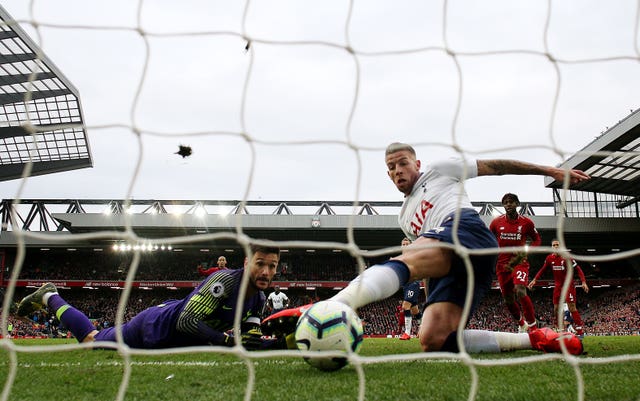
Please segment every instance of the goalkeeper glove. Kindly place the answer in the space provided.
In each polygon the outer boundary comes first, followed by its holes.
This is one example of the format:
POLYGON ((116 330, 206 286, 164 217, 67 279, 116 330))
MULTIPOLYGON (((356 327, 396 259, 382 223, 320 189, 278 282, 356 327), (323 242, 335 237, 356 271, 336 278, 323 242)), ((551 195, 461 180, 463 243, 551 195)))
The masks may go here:
POLYGON ((282 336, 275 338, 262 339, 262 344, 261 349, 265 350, 274 349, 298 349, 295 340, 295 333, 291 333, 286 336, 282 336))
POLYGON ((295 333, 291 333, 285 336, 286 348, 289 349, 298 349, 295 338, 295 333))
POLYGON ((224 333, 224 338, 222 344, 222 345, 226 346, 231 347, 235 346, 235 343, 234 338, 232 334, 224 333))
POLYGON ((263 344, 264 342, 262 338, 262 331, 258 328, 254 328, 242 333, 241 338, 241 342, 244 347, 248 350, 258 350, 263 349, 263 344))

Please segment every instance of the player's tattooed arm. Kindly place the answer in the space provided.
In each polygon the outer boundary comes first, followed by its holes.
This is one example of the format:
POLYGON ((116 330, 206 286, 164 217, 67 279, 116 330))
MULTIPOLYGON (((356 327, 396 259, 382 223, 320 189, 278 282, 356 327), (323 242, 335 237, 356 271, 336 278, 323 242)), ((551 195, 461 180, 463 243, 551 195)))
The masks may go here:
MULTIPOLYGON (((478 176, 497 175, 535 175, 548 176, 560 181, 564 180, 566 170, 561 168, 541 165, 515 160, 498 159, 493 159, 489 160, 477 160, 478 176)), ((571 184, 574 184, 589 179, 589 175, 580 170, 570 170, 568 174, 571 184)))

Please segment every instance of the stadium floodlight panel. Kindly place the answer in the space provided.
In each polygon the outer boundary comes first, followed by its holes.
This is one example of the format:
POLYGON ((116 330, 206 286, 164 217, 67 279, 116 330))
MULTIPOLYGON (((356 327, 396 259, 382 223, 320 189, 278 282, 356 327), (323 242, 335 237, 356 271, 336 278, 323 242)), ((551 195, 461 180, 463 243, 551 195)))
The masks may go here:
POLYGON ((0 7, 0 181, 15 179, 22 177, 25 167, 31 162, 31 176, 40 175, 83 168, 92 167, 92 159, 79 98, 78 91, 1 5, 0 7))

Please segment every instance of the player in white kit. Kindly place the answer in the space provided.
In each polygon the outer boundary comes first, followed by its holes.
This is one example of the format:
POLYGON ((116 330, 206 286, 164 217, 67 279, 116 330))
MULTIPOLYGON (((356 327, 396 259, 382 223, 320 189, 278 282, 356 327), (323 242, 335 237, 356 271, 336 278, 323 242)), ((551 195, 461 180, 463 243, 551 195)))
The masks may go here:
MULTIPOLYGON (((538 165, 512 160, 449 160, 431 164, 422 171, 414 149, 409 144, 393 143, 386 148, 385 159, 389 176, 398 190, 406 196, 399 217, 399 223, 406 236, 415 241, 400 254, 384 263, 370 267, 332 298, 356 308, 392 296, 406 283, 415 280, 429 278, 427 306, 424 311, 419 333, 423 351, 441 351, 458 352, 457 336, 467 292, 468 276, 465 262, 469 262, 473 271, 473 278, 470 316, 490 287, 496 261, 496 254, 470 254, 466 252, 498 247, 497 241, 473 207, 462 184, 463 180, 480 176, 509 174, 550 176, 557 180, 564 180, 565 169, 538 165)), ((563 340, 571 354, 582 354, 582 342, 573 335, 566 333, 560 334, 545 328, 525 333, 505 333, 482 330, 462 330, 462 341, 467 352, 496 352, 520 349, 535 349, 547 352, 561 352, 559 339, 563 340)), ((573 184, 590 178, 577 169, 568 172, 569 179, 573 184)))

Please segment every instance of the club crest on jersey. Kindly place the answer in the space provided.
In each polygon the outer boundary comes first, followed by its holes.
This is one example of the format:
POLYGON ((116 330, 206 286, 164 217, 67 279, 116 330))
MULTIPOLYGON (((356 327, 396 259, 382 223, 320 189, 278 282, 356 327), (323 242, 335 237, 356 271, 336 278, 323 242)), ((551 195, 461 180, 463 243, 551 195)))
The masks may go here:
POLYGON ((221 297, 224 293, 225 288, 223 283, 221 282, 216 282, 214 283, 213 283, 210 289, 211 294, 216 298, 217 298, 221 297))

